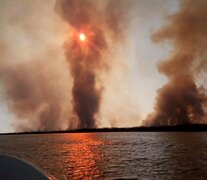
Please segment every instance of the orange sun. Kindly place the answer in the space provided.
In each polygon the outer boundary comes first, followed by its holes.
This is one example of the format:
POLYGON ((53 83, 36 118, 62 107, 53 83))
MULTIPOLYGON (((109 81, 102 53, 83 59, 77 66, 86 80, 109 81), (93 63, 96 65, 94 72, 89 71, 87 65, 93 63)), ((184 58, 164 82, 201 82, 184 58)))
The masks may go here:
POLYGON ((81 33, 79 34, 79 38, 83 43, 86 39, 86 38, 85 34, 81 33))

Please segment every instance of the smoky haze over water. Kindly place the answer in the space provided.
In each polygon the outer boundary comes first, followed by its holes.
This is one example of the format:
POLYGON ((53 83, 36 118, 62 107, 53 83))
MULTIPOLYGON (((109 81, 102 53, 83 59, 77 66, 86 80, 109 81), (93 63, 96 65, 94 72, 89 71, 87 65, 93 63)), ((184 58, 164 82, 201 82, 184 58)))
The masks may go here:
POLYGON ((202 72, 206 73, 207 67, 207 56, 206 52, 207 44, 207 24, 206 20, 207 12, 207 0, 201 0, 197 1, 191 0, 181 0, 181 10, 168 18, 166 25, 153 35, 153 39, 155 42, 168 41, 173 45, 173 49, 169 57, 158 64, 158 68, 159 72, 167 76, 168 80, 167 84, 160 89, 159 88, 154 107, 154 112, 148 115, 145 124, 148 125, 171 125, 180 124, 203 123, 207 121, 207 114, 206 110, 207 104, 207 98, 204 87, 199 85, 197 81, 199 76, 202 72))

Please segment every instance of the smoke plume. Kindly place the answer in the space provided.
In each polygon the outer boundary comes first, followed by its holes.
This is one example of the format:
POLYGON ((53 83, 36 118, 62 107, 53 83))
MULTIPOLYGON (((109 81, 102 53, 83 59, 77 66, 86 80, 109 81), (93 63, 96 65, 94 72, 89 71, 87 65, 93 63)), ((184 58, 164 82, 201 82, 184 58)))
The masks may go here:
POLYGON ((105 69, 108 65, 105 59, 102 58, 108 47, 107 37, 110 36, 113 41, 117 41, 123 38, 123 26, 124 18, 123 9, 126 9, 126 2, 122 1, 117 2, 113 1, 105 1, 105 3, 91 0, 58 0, 56 3, 56 10, 60 15, 71 27, 71 37, 65 42, 64 47, 67 61, 69 65, 70 71, 73 78, 73 84, 72 91, 73 99, 72 101, 75 118, 78 122, 78 128, 92 128, 97 127, 96 119, 95 117, 99 111, 103 86, 98 86, 97 79, 99 73, 105 69), (83 33, 86 39, 82 42, 79 37, 80 33, 83 33), (103 3, 100 5, 105 8, 98 7, 99 3, 103 3))
POLYGON ((206 73, 207 52, 206 54, 207 46, 207 24, 206 20, 207 14, 207 0, 201 0, 195 1, 193 0, 181 0, 181 9, 175 14, 169 17, 169 22, 158 32, 153 35, 153 40, 157 42, 165 40, 169 41, 173 46, 173 51, 170 57, 164 61, 161 61, 158 65, 159 72, 167 76, 168 80, 168 83, 164 85, 160 90, 159 88, 154 109, 155 113, 149 114, 145 122, 146 125, 174 125, 179 124, 202 123, 206 122, 206 108, 207 100, 204 87, 197 82, 200 73, 206 73))
MULTIPOLYGON (((114 50, 116 45, 121 44, 125 40, 125 36, 129 19, 129 8, 134 0, 127 1, 123 0, 116 1, 112 0, 101 1, 91 0, 52 0, 38 1, 28 0, 14 1, 0 1, 0 23, 2 27, 0 31, 0 89, 9 111, 9 118, 11 114, 12 128, 16 131, 30 131, 63 130, 69 128, 90 128, 99 126, 96 118, 98 115, 103 97, 104 84, 109 79, 119 78, 104 75, 119 61, 113 61, 110 54, 110 47, 114 50), (85 39, 80 39, 80 32, 84 35, 85 39), (64 41, 64 49, 62 46, 64 41)), ((116 97, 115 104, 119 103, 119 96, 116 97)), ((103 114, 101 119, 108 119, 103 114)))
POLYGON ((8 99, 9 106, 18 118, 25 121, 19 121, 15 126, 16 130, 20 131, 39 130, 43 131, 46 130, 56 130, 64 128, 64 103, 63 98, 59 94, 60 91, 55 91, 54 85, 52 81, 49 76, 52 74, 42 69, 40 70, 38 65, 29 63, 26 63, 17 65, 14 67, 6 68, 0 72, 5 74, 0 77, 4 82, 6 89, 6 94, 9 95, 8 99), (43 72, 47 72, 48 76, 40 74, 43 72), (34 76, 31 72, 36 73, 34 76))
POLYGON ((49 2, 26 0, 22 0, 21 2, 11 1, 0 1, 0 22, 2 26, 0 30, 0 78, 1 88, 4 89, 4 97, 7 102, 8 109, 15 115, 12 122, 12 126, 15 131, 41 131, 66 129, 68 125, 69 107, 70 95, 68 95, 68 90, 70 87, 70 78, 66 77, 67 72, 64 67, 67 65, 64 60, 64 57, 61 57, 62 50, 60 41, 61 39, 60 33, 55 27, 61 25, 53 9, 53 7, 48 6, 49 2), (42 16, 47 17, 52 17, 50 18, 42 18, 42 16), (40 9, 41 13, 37 13, 40 9))

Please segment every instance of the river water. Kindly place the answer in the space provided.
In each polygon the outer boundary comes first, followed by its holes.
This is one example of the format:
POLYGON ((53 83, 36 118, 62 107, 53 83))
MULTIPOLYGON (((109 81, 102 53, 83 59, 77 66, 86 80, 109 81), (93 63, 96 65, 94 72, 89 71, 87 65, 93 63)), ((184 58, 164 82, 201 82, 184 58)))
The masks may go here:
POLYGON ((170 179, 207 179, 207 133, 186 132, 182 133, 174 132, 112 132, 108 133, 85 133, 51 134, 17 135, 4 135, 0 136, 0 153, 4 153, 19 157, 27 160, 49 173, 53 175, 58 179, 145 179, 161 179, 165 180, 170 179))

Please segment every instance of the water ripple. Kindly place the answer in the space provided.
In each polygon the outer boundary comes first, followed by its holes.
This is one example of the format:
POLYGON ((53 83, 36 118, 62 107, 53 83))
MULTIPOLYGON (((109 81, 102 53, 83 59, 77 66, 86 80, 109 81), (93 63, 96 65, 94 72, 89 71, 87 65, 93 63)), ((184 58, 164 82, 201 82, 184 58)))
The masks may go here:
POLYGON ((143 133, 145 132, 139 133, 132 132, 130 133, 84 133, 62 134, 23 135, 7 136, 0 136, 0 152, 9 154, 26 159, 39 166, 59 179, 167 179, 207 179, 207 133, 143 133))

